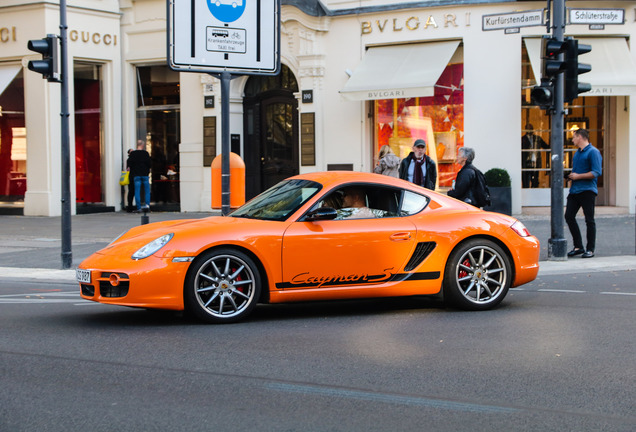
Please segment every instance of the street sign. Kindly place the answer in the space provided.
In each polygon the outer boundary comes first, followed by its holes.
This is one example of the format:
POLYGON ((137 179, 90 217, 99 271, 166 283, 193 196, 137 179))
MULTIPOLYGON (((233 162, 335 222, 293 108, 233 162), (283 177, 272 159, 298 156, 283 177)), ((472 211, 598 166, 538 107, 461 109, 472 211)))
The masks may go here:
POLYGON ((624 15, 624 9, 580 9, 568 8, 569 16, 569 24, 584 24, 595 25, 618 24, 625 24, 624 15))
POLYGON ((544 25, 544 9, 534 10, 516 12, 499 14, 483 15, 482 18, 482 31, 501 30, 506 30, 506 33, 513 33, 517 31, 511 31, 508 29, 517 29, 521 27, 540 26, 544 25))
POLYGON ((280 0, 168 0, 167 40, 168 50, 168 63, 173 70, 195 72, 217 73, 226 72, 243 75, 250 74, 260 75, 277 74, 280 67, 280 0))

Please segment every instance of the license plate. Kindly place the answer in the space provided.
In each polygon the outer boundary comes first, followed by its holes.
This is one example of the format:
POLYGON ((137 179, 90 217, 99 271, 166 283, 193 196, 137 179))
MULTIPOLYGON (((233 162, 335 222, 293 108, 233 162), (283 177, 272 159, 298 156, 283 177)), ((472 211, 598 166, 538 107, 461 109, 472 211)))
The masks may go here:
POLYGON ((76 280, 79 282, 87 283, 91 283, 91 271, 89 270, 80 269, 76 269, 76 280))

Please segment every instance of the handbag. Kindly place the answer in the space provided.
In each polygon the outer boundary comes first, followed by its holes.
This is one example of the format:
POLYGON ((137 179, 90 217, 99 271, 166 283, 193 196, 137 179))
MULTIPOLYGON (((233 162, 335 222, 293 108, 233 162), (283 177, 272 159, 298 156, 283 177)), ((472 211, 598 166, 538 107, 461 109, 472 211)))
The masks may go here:
POLYGON ((121 172, 119 183, 121 186, 125 186, 128 185, 130 180, 129 175, 129 171, 126 170, 121 172))

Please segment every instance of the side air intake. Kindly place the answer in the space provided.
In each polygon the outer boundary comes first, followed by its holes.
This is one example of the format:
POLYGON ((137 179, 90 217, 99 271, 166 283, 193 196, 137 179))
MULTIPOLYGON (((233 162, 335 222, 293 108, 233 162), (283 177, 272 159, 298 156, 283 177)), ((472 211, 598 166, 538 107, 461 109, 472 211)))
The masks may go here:
POLYGON ((428 256, 432 252, 436 246, 436 242, 420 242, 416 247, 414 252, 406 266, 404 270, 407 271, 411 271, 418 267, 428 256))

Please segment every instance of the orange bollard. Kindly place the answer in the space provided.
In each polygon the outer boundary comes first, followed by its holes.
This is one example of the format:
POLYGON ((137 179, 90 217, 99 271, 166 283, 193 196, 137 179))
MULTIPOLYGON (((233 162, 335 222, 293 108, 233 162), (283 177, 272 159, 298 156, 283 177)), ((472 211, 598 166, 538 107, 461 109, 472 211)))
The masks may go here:
MULTIPOLYGON (((237 208, 245 203, 245 165, 241 157, 235 153, 230 152, 230 208, 237 208)), ((213 159, 211 166, 211 209, 222 209, 222 155, 220 154, 213 159)))

